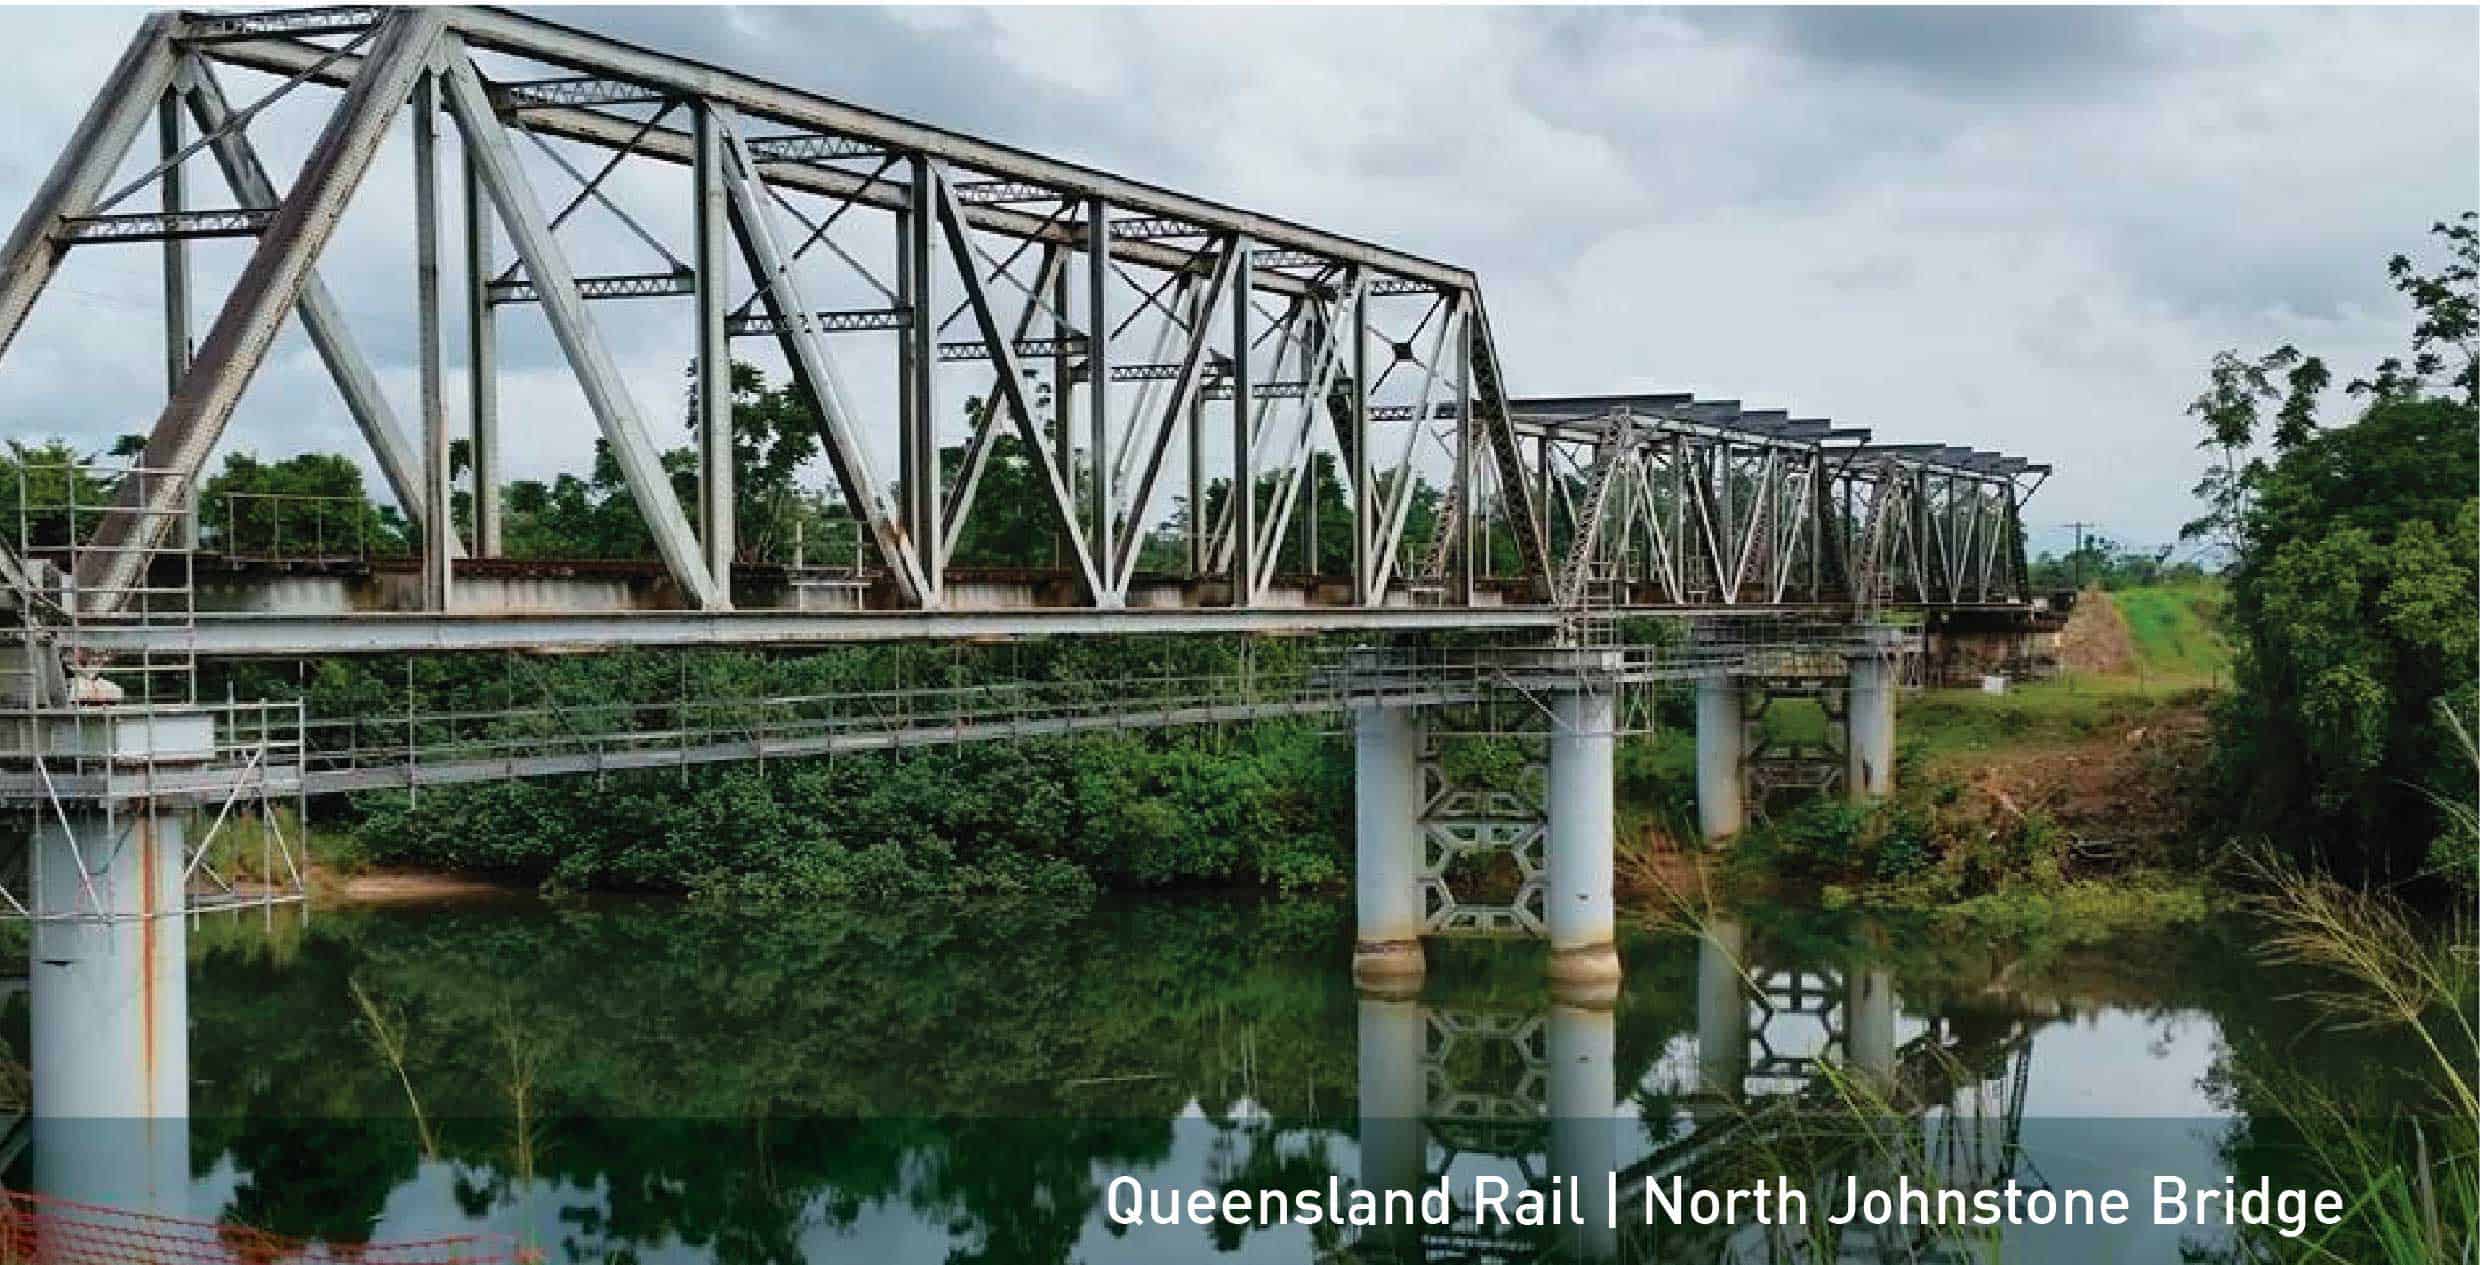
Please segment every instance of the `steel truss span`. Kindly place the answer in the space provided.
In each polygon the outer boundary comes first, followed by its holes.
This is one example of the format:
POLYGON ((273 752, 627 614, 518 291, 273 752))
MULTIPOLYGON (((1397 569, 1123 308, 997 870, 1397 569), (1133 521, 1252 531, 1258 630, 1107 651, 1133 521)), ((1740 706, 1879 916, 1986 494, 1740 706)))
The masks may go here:
POLYGON ((1182 193, 502 10, 348 7, 264 13, 159 13, 144 22, 0 252, 0 363, 67 253, 136 244, 162 256, 167 394, 133 478, 56 559, 21 539, 1 562, 22 609, 66 611, 65 645, 226 653, 497 646, 533 634, 572 644, 858 639, 894 635, 1138 630, 1130 607, 1195 630, 1548 626, 1577 610, 2020 605, 2028 601, 2019 510, 2048 467, 1960 446, 1871 444, 1868 430, 1681 394, 1512 398, 1475 274, 1390 246, 1182 193), (111 623, 175 554, 197 555, 195 489, 285 319, 299 321, 366 441, 379 480, 427 538, 413 597, 313 619, 273 598, 189 629, 111 623), (544 610, 464 577, 504 553, 497 321, 544 319, 655 547, 668 615, 562 606, 559 625, 493 619, 544 610), (826 473, 863 541, 827 612, 750 581, 735 514, 730 365, 735 343, 766 348, 813 406, 826 473), (400 417, 318 269, 339 219, 400 147, 412 156, 416 402, 400 417), (606 325, 638 310, 676 311, 695 349, 699 467, 693 504, 676 493, 645 408, 626 387, 606 325), (970 591, 954 562, 996 453, 1023 461, 1054 542, 1055 566, 1011 591, 970 591), (271 102, 325 101, 325 126, 289 185, 278 185, 251 129, 271 102), (210 237, 248 240, 248 262, 193 338, 189 247, 210 237), (633 207, 661 168, 686 169, 688 241, 668 241, 633 207), (624 226, 643 262, 600 272, 583 266, 579 223, 624 226), (1348 541, 1318 542, 1320 489, 1340 486, 1348 541), (467 539, 434 512, 459 494, 473 498, 467 539), (443 309, 464 312, 462 356, 449 354, 443 309), (469 439, 473 471, 461 485, 450 446, 469 439), (443 187, 462 192, 462 216, 442 214, 443 187), (137 180, 117 181, 148 130, 137 180))

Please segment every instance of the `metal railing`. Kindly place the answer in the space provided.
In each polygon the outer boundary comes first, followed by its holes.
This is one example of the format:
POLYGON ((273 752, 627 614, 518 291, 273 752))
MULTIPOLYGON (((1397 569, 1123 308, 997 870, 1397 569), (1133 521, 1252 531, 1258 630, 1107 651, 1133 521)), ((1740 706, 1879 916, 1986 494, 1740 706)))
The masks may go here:
POLYGON ((376 557, 410 556, 412 549, 403 538, 377 531, 376 510, 363 497, 233 491, 223 491, 202 509, 200 549, 231 560, 301 563, 361 562, 376 557))
MULTIPOLYGON (((31 461, 6 457, 7 474, 0 491, 10 502, 0 509, 0 532, 6 532, 31 662, 34 630, 44 626, 75 628, 96 625, 186 628, 194 626, 197 521, 194 486, 183 472, 132 464, 31 461), (80 576, 89 560, 112 551, 93 542, 97 529, 111 511, 138 515, 137 545, 143 561, 126 585, 82 586, 80 576), (153 492, 168 484, 176 488, 168 509, 151 509, 153 492)), ((162 702, 194 699, 196 659, 187 650, 151 650, 84 667, 89 678, 111 680, 122 697, 162 702)))

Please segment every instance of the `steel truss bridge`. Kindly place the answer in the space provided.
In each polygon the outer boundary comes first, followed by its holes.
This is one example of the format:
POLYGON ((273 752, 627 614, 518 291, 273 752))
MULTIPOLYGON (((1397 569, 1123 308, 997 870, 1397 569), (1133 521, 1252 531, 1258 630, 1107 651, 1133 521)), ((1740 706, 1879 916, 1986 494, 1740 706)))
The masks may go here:
POLYGON ((1874 443, 1868 429, 1686 394, 1514 397, 1475 274, 1403 250, 1175 191, 502 10, 347 6, 260 13, 160 13, 145 20, 0 252, 0 362, 68 254, 134 244, 161 254, 167 396, 137 465, 49 559, 23 539, 3 578, 60 652, 98 662, 116 657, 834 641, 1112 631, 1557 630, 1580 612, 2026 608, 2020 508, 2049 467, 1965 446, 1874 443), (394 500, 422 532, 418 582, 307 603, 262 561, 260 591, 233 610, 205 613, 184 589, 202 563, 252 584, 248 559, 199 551, 199 482, 286 318, 306 331, 394 500), (539 311, 656 547, 625 602, 490 581, 504 554, 500 323, 539 311), (839 575, 745 559, 736 530, 731 361, 746 346, 770 347, 813 410, 832 482, 867 548, 839 575), (412 164, 416 400, 400 414, 319 269, 340 217, 398 141, 412 164), (614 310, 668 303, 695 333, 696 498, 684 505, 612 350, 614 310), (1055 539, 1055 569, 991 580, 952 563, 999 453, 1026 461, 1055 539), (325 99, 325 125, 287 184, 251 129, 275 101, 325 99), (247 262, 196 338, 189 246, 220 237, 249 242, 247 262), (668 243, 629 202, 664 168, 688 194, 689 241, 668 243), (586 222, 620 227, 641 265, 589 270, 586 222), (1319 550, 1314 502, 1328 477, 1341 484, 1351 539, 1319 550), (460 493, 450 444, 470 439, 472 523, 462 539, 438 511, 460 493), (462 309, 462 373, 449 376, 447 308, 462 309), (444 215, 443 150, 460 171, 458 215, 444 215))

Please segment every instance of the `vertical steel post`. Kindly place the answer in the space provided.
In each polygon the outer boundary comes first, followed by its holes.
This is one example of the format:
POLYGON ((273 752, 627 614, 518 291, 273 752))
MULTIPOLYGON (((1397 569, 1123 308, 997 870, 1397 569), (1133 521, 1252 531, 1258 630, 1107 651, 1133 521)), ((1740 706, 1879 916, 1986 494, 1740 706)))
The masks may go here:
MULTIPOLYGON (((1110 381, 1108 285, 1111 273, 1111 223, 1109 202, 1098 196, 1087 199, 1086 211, 1087 297, 1087 367, 1090 422, 1089 445, 1092 549, 1095 557, 1108 563, 1118 556, 1114 531, 1115 508, 1110 457, 1110 381)), ((1123 588, 1123 575, 1105 572, 1115 589, 1123 588)), ((1129 531, 1140 530, 1132 521, 1129 531)))
MULTIPOLYGON (((1545 429, 1538 443, 1537 458, 1537 503, 1536 518, 1539 536, 1546 550, 1555 556, 1552 528, 1555 521, 1553 485, 1553 431, 1545 429)), ((1555 575, 1545 576, 1546 583, 1555 586, 1557 580, 1555 575)))
POLYGON ((494 269, 489 202, 478 167, 468 152, 463 163, 463 196, 467 332, 467 385, 470 420, 470 478, 473 491, 475 556, 496 557, 502 552, 502 515, 496 373, 496 338, 495 311, 488 288, 494 269))
MULTIPOLYGON (((192 349, 190 332, 191 276, 186 240, 176 235, 166 235, 162 261, 166 400, 177 394, 187 374, 192 349)), ((185 209, 185 178, 181 163, 172 161, 183 145, 183 91, 177 72, 175 82, 164 90, 157 107, 159 161, 169 163, 160 177, 161 209, 169 216, 185 209)), ((194 553, 200 547, 199 479, 187 479, 181 515, 180 546, 194 553)))
POLYGON ((1456 336, 1456 436, 1453 521, 1457 538, 1452 542, 1457 558, 1458 604, 1469 608, 1475 603, 1477 571, 1473 546, 1474 526, 1475 433, 1472 402, 1473 337, 1477 333, 1469 315, 1461 316, 1456 336))
POLYGON ((425 610, 444 612, 450 609, 454 536, 450 441, 444 405, 438 243, 437 103, 434 73, 426 72, 416 77, 411 94, 412 154, 414 166, 416 293, 418 344, 418 406, 422 438, 425 501, 431 510, 424 527, 423 593, 425 610))
POLYGON ((902 313, 903 323, 896 341, 897 480, 898 484, 894 520, 909 537, 918 531, 910 489, 914 459, 912 448, 917 430, 916 416, 923 406, 918 389, 921 355, 919 349, 935 341, 936 333, 930 303, 920 296, 920 282, 912 267, 918 217, 911 210, 897 209, 890 213, 894 246, 894 304, 902 313))
MULTIPOLYGON (((1069 341, 1073 333, 1069 320, 1073 290, 1072 278, 1063 258, 1053 274, 1050 331, 1053 341, 1052 370, 1053 388, 1052 411, 1052 438, 1055 462, 1067 490, 1071 510, 1076 506, 1078 481, 1072 425, 1075 377, 1073 356, 1069 341)), ((1055 561, 1064 566, 1070 555, 1065 533, 1078 530, 1073 512, 1055 534, 1055 561)))
POLYGON ((1231 605, 1244 607, 1256 604, 1256 544, 1255 457, 1252 430, 1253 416, 1250 365, 1251 318, 1253 313, 1250 245, 1247 238, 1234 235, 1228 247, 1233 253, 1231 268, 1232 343, 1229 384, 1231 388, 1234 448, 1230 522, 1232 526, 1231 580, 1231 605))
MULTIPOLYGON (((1186 420, 1187 431, 1185 444, 1188 482, 1188 528, 1189 574, 1192 579, 1202 579, 1208 570, 1209 558, 1207 502, 1209 488, 1206 459, 1206 435, 1204 391, 1192 392, 1186 420)), ((1209 299, 1198 287, 1190 287, 1187 305, 1190 329, 1194 332, 1212 309, 1209 299)))
MULTIPOLYGON (((937 352, 936 288, 933 284, 940 174, 927 155, 914 155, 910 165, 912 204, 905 218, 904 265, 899 277, 909 279, 909 286, 899 292, 909 307, 906 336, 911 360, 908 387, 913 406, 906 423, 903 448, 903 517, 921 558, 928 601, 935 606, 942 592, 945 563, 944 534, 940 517, 936 390, 937 352)), ((979 268, 968 254, 951 261, 959 269, 979 268)))
POLYGON ((1350 315, 1352 335, 1348 428, 1350 435, 1353 547, 1352 554, 1353 604, 1366 607, 1378 604, 1380 595, 1373 591, 1373 557, 1372 536, 1377 502, 1371 482, 1370 439, 1368 423, 1369 382, 1368 377, 1367 318, 1368 291, 1365 285, 1355 296, 1350 315))
MULTIPOLYGON (((177 392, 187 372, 191 349, 189 320, 191 297, 189 258, 184 238, 168 234, 163 244, 162 268, 167 397, 177 392)), ((158 105, 158 136, 161 161, 169 161, 182 147, 181 95, 177 86, 166 90, 158 105)), ((161 209, 169 215, 185 210, 185 179, 181 164, 175 163, 165 169, 160 179, 161 209)))
POLYGON ((693 195, 694 199, 697 394, 698 398, 700 523, 705 563, 719 592, 730 593, 732 564, 737 553, 734 422, 731 359, 725 324, 729 271, 729 210, 722 137, 711 110, 701 103, 694 111, 693 195))

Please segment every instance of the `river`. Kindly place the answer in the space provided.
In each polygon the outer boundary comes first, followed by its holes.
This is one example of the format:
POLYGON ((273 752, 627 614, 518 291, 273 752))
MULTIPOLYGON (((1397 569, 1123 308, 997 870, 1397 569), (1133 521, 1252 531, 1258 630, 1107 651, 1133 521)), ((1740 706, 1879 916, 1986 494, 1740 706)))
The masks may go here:
MULTIPOLYGON (((1632 930, 1622 948, 1628 980, 1614 1005, 1548 995, 1538 947, 1507 942, 1439 945, 1417 999, 1362 997, 1349 980, 1348 909, 1326 902, 1154 898, 1071 911, 719 914, 669 902, 604 900, 566 906, 516 899, 203 919, 192 935, 191 1215, 337 1243, 488 1232, 562 1261, 1130 1262, 1323 1260, 1348 1250, 1437 1261, 1602 1255, 1661 1261, 1812 1260, 1817 1246, 1784 1227, 1473 1228, 1412 1238, 1318 1226, 1116 1226, 1111 1179, 1128 1174, 1149 1190, 1325 1190, 1387 1175, 1464 1194, 1494 1174, 1519 1191, 1566 1170, 1594 1222, 1608 1173, 1678 1172, 1711 1184, 1786 1170, 1823 1198, 1848 1176, 1888 1176, 1887 1143, 1955 1185, 2128 1189, 2138 1213, 2124 1228, 2006 1232, 2006 1261, 2178 1260, 2182 1246, 2213 1249, 2219 1230, 2148 1225, 2149 1177, 2303 1179, 2274 1129, 2246 1114, 2248 1070, 2350 1068, 2348 1042, 2312 1034, 2287 985, 2246 956, 2244 929, 2215 923, 2106 944, 2009 947, 1845 916, 1752 910, 1699 933, 1632 930), (1887 1113, 1857 1126, 1864 1089, 1837 1072, 1846 1062, 1877 1071, 1887 1113)), ((1909 1260, 1907 1241, 1841 1260, 1909 1260)), ((5 1014, 20 1052, 28 1018, 21 998, 5 1014)))

